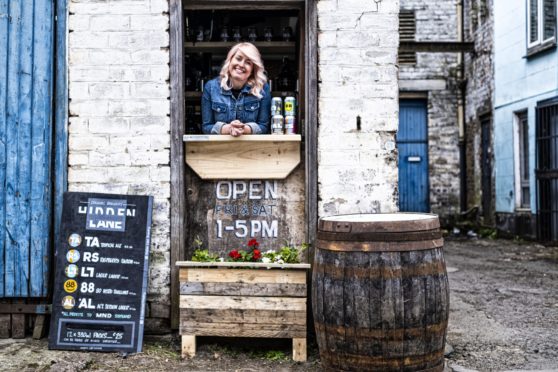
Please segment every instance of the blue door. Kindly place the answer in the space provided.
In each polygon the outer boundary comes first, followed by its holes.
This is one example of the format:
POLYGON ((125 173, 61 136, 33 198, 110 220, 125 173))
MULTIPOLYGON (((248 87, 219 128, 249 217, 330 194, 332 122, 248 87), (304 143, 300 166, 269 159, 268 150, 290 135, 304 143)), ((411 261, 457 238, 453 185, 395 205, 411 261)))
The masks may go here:
POLYGON ((399 123, 399 128, 397 136, 397 141, 399 156, 398 171, 399 169, 399 207, 400 211, 412 212, 430 212, 429 197, 428 158, 427 104, 425 100, 403 99, 400 100, 399 123))
POLYGON ((51 154, 53 111, 53 94, 54 0, 23 1, 19 0, 0 0, 0 297, 43 297, 47 295, 51 222, 51 154))

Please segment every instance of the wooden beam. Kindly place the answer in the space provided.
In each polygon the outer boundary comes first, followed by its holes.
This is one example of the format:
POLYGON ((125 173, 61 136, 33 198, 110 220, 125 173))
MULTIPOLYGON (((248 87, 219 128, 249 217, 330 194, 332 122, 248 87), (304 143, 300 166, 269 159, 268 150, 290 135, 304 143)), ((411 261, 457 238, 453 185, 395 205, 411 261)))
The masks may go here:
POLYGON ((415 41, 413 42, 401 41, 399 47, 399 52, 420 52, 443 53, 474 52, 474 42, 423 42, 415 41))
POLYGON ((0 314, 51 314, 51 305, 39 304, 8 303, 2 303, 0 306, 0 314))
POLYGON ((178 270, 174 262, 184 260, 185 244, 185 224, 186 216, 184 171, 185 173, 184 152, 182 137, 185 131, 184 84, 183 47, 184 43, 183 28, 183 8, 182 0, 170 0, 170 52, 171 56, 170 67, 171 89, 171 105, 170 109, 171 121, 171 202, 170 230, 171 238, 170 244, 171 294, 171 329, 177 329, 179 325, 179 293, 178 270))

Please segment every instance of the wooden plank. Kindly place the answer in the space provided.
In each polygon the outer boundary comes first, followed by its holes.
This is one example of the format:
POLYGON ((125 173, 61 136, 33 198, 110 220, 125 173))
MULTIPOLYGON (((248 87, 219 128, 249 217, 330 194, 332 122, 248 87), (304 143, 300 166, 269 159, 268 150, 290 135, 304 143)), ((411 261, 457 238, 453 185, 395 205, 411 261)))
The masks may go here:
POLYGON ((12 314, 11 317, 11 337, 15 339, 21 339, 25 338, 25 321, 26 315, 22 314, 12 314))
POLYGON ((228 143, 233 147, 244 146, 253 146, 252 142, 262 142, 271 143, 280 142, 278 143, 287 142, 301 142, 302 138, 300 134, 284 135, 271 134, 263 135, 247 135, 239 137, 233 137, 229 135, 204 135, 183 135, 183 141, 188 144, 197 143, 201 143, 208 144, 213 142, 228 143), (243 142, 250 142, 246 144, 243 142))
POLYGON ((245 1, 239 0, 215 0, 211 1, 199 0, 191 0, 185 1, 184 8, 189 9, 201 10, 204 9, 210 10, 215 9, 238 10, 246 11, 246 9, 255 10, 269 10, 292 9, 300 8, 304 6, 304 1, 296 0, 283 0, 279 1, 277 0, 273 1, 267 0, 249 0, 245 1))
POLYGON ((306 28, 305 75, 305 137, 305 171, 306 185, 305 190, 306 202, 305 206, 306 212, 306 220, 307 242, 310 243, 310 248, 307 253, 311 261, 314 255, 314 251, 318 220, 318 193, 317 157, 318 97, 318 39, 317 0, 306 0, 306 28))
POLYGON ((182 358, 192 358, 195 356, 196 352, 196 336, 194 335, 182 335, 181 339, 182 343, 181 348, 181 354, 182 358))
POLYGON ((233 283, 237 282, 244 283, 279 283, 302 284, 306 284, 306 272, 295 270, 246 270, 240 269, 236 270, 226 269, 217 269, 189 268, 180 270, 180 282, 198 282, 207 283, 211 282, 218 283, 233 283))
POLYGON ((306 263, 290 264, 263 263, 259 262, 206 262, 184 261, 176 262, 176 266, 181 267, 217 267, 240 268, 254 268, 265 269, 272 268, 287 269, 291 270, 296 269, 307 270, 311 268, 311 265, 306 263))
POLYGON ((200 295, 228 295, 233 294, 243 296, 274 297, 306 297, 307 293, 307 288, 306 284, 278 283, 214 283, 192 282, 182 282, 180 286, 180 294, 191 295, 197 294, 200 295))
POLYGON ((10 338, 11 326, 11 315, 9 314, 0 314, 0 339, 3 339, 10 338))
POLYGON ((33 69, 31 120, 30 126, 31 134, 31 172, 29 181, 31 186, 30 195, 30 220, 29 289, 29 295, 33 297, 46 297, 48 288, 48 275, 51 222, 51 171, 52 95, 53 29, 53 2, 46 0, 39 0, 34 2, 35 8, 33 23, 33 50, 32 71, 33 69))
MULTIPOLYGON (((8 88, 8 53, 0 53, 0 184, 5 186, 6 174, 6 141, 7 119, 6 105, 8 88)), ((0 297, 5 297, 5 268, 6 264, 5 257, 5 240, 3 232, 0 236, 0 297)), ((5 51, 9 51, 8 36, 8 24, 9 17, 0 17, 0 50, 5 51)), ((4 232, 5 222, 5 188, 0 190, 0 231, 4 232)), ((4 337, 4 330, 5 317, 0 316, 0 339, 9 337, 9 330, 7 336, 4 337)), ((0 1, 0 14, 8 14, 8 1, 0 1)))
MULTIPOLYGON (((194 52, 213 53, 221 52, 226 54, 230 48, 237 43, 233 41, 229 42, 185 42, 184 45, 186 52, 190 53, 194 52)), ((257 41, 253 43, 258 49, 262 55, 269 53, 287 54, 292 53, 294 56, 295 46, 295 42, 273 41, 269 42, 265 41, 257 41)))
MULTIPOLYGON (((182 0, 170 0, 170 75, 171 93, 170 97, 171 147, 171 158, 170 162, 171 172, 171 200, 170 233, 171 237, 170 244, 171 286, 171 329, 178 329, 179 315, 178 302, 179 288, 178 269, 174 263, 184 259, 185 252, 186 216, 187 212, 185 194, 186 185, 185 179, 184 147, 182 139, 185 129, 184 86, 183 45, 184 41, 183 32, 183 15, 182 0)), ((194 341, 194 354, 195 352, 195 339, 194 341)))
POLYGON ((37 339, 38 340, 45 336, 46 328, 46 322, 45 320, 46 316, 44 315, 37 315, 35 319, 35 322, 33 330, 33 339, 37 339))
POLYGON ((17 182, 18 176, 18 124, 20 119, 19 102, 20 94, 19 81, 20 69, 19 71, 20 54, 28 54, 19 49, 22 45, 21 38, 22 20, 21 7, 25 7, 23 3, 12 2, 15 6, 11 6, 9 16, 11 20, 9 29, 8 52, 8 87, 7 104, 6 150, 5 154, 6 162, 5 201, 5 237, 5 255, 6 259, 5 272, 5 296, 12 297, 19 295, 17 284, 20 280, 15 278, 19 276, 19 269, 17 265, 19 261, 18 232, 18 196, 19 192, 17 182))
POLYGON ((55 239, 59 236, 62 210, 63 193, 67 191, 68 151, 68 94, 67 83, 68 75, 66 50, 67 32, 68 0, 56 0, 56 68, 55 91, 55 117, 54 162, 54 235, 55 239))
POLYGON ((196 309, 182 308, 180 314, 181 321, 190 322, 227 324, 238 323, 247 323, 284 324, 291 324, 295 325, 306 326, 306 311, 280 310, 269 310, 225 309, 221 310, 211 309, 196 309))
POLYGON ((306 310, 306 298, 272 297, 257 297, 235 296, 208 296, 186 295, 180 295, 180 307, 194 309, 235 309, 258 310, 288 310, 299 311, 306 310))
POLYGON ((255 324, 245 324, 233 323, 226 327, 222 324, 214 323, 203 323, 185 322, 181 321, 180 328, 180 334, 195 334, 199 336, 241 337, 260 337, 283 338, 291 338, 295 337, 299 338, 306 337, 306 327, 298 325, 278 324, 267 324, 263 323, 255 324))
POLYGON ((306 338, 293 338, 292 342, 293 344, 293 360, 299 362, 305 362, 307 359, 307 345, 306 338))
POLYGON ((187 142, 186 153, 186 163, 203 179, 232 179, 236 180, 243 179, 284 179, 300 164, 300 143, 296 141, 283 141, 278 139, 299 136, 297 135, 259 135, 257 136, 243 136, 238 138, 249 139, 249 144, 245 141, 231 140, 223 141, 222 137, 235 138, 230 136, 213 136, 221 140, 211 141, 187 142), (277 139, 275 141, 260 140, 265 137, 277 139))

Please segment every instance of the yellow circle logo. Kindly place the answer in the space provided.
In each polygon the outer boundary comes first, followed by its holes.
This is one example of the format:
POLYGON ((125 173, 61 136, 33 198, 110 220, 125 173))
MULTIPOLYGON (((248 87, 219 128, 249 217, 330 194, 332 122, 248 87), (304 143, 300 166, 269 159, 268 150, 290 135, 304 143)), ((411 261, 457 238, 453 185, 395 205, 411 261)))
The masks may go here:
POLYGON ((69 310, 73 308, 75 305, 75 299, 71 296, 65 296, 62 300, 62 305, 64 308, 65 309, 69 310))
POLYGON ((72 293, 76 291, 78 287, 77 283, 75 280, 71 279, 64 281, 64 290, 69 293, 72 293))

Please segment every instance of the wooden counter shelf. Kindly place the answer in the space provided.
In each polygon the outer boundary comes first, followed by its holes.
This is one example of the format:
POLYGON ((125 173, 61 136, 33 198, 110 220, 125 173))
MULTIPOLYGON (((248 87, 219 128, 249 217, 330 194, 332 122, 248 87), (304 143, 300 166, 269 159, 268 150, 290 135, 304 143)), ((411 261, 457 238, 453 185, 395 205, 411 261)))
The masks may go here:
POLYGON ((180 334, 182 338, 182 357, 194 357, 196 352, 196 336, 246 337, 293 338, 293 361, 305 361, 307 356, 306 348, 307 290, 307 272, 310 268, 310 264, 272 264, 241 262, 218 262, 204 263, 188 261, 180 261, 176 263, 179 269, 180 293, 180 334))
POLYGON ((203 179, 284 179, 300 164, 300 151, 301 135, 247 135, 235 138, 228 135, 184 135, 183 139, 185 146, 185 162, 190 167, 203 179))

